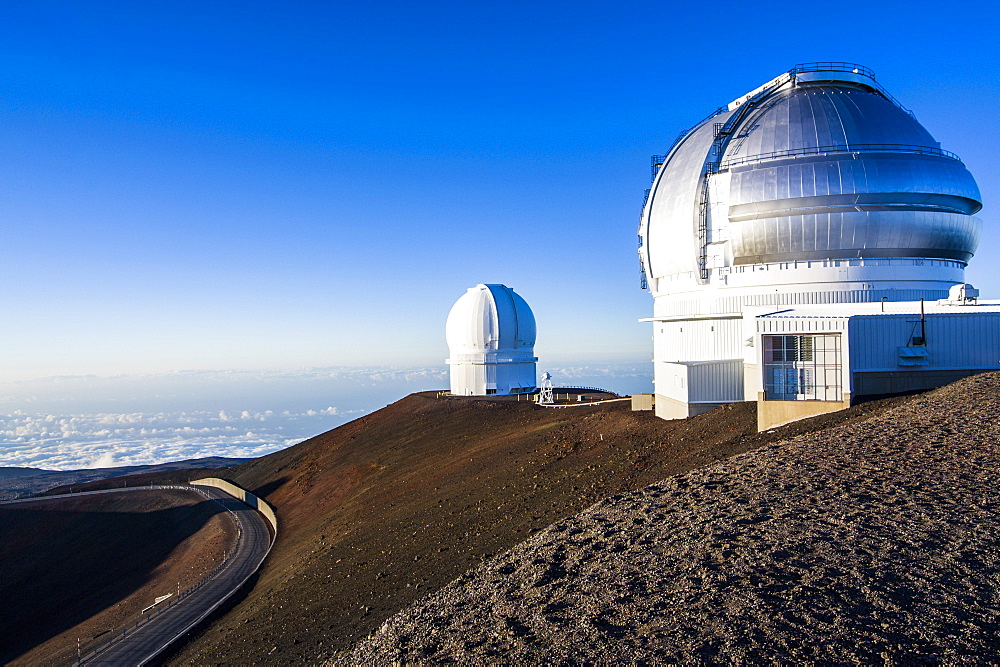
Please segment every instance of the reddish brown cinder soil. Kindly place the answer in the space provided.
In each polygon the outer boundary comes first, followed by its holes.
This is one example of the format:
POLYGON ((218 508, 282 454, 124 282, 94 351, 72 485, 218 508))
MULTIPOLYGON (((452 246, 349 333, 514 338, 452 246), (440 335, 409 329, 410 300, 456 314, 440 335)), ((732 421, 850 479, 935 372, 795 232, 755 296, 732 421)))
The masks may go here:
POLYGON ((550 527, 401 612, 333 663, 337 665, 458 664, 578 665, 582 664, 813 665, 996 665, 1000 654, 1000 539, 1000 497, 996 491, 1000 457, 1000 374, 990 373, 966 379, 873 413, 869 419, 805 434, 665 479, 638 492, 612 496, 550 527))
POLYGON ((757 435, 754 403, 736 404, 687 420, 666 422, 648 413, 631 412, 628 402, 548 410, 526 403, 438 398, 431 392, 410 396, 379 411, 280 452, 219 473, 259 495, 276 507, 280 523, 278 540, 253 590, 172 657, 174 664, 305 663, 344 648, 376 629, 385 619, 489 557, 506 550, 549 525, 611 495, 640 488, 667 477, 800 433, 859 418, 885 404, 873 403, 757 435))

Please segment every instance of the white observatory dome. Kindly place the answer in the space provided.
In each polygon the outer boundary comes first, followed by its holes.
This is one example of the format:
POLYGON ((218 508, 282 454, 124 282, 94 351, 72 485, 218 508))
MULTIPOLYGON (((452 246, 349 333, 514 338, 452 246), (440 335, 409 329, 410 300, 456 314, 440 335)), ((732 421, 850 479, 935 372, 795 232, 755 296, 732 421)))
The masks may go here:
POLYGON ((530 393, 536 389, 536 374, 533 348, 536 336, 535 321, 532 311, 523 298, 506 286, 480 284, 469 289, 453 306, 447 319, 446 334, 450 355, 447 362, 451 367, 451 393, 457 395, 480 395, 530 393))

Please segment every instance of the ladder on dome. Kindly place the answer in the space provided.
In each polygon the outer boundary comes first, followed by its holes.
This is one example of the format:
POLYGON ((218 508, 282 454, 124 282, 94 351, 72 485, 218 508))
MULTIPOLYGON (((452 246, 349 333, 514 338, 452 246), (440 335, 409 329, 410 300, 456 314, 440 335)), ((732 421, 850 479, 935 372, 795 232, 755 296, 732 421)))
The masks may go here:
POLYGON ((741 122, 747 115, 750 110, 754 108, 784 82, 776 83, 765 88, 739 106, 726 121, 714 123, 714 138, 702 171, 701 184, 701 192, 699 197, 697 234, 699 243, 698 266, 699 277, 703 282, 709 279, 708 255, 709 236, 708 221, 711 204, 710 199, 710 177, 720 172, 724 154, 729 142, 741 122))
POLYGON ((640 272, 640 288, 643 290, 648 290, 648 285, 647 276, 642 256, 643 244, 643 240, 641 234, 638 237, 638 249, 640 272))

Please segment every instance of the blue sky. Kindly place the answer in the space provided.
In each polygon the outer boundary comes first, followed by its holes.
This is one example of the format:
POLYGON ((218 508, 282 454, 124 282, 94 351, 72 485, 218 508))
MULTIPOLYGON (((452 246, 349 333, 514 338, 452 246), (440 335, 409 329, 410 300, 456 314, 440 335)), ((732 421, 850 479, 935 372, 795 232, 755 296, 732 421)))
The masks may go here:
POLYGON ((663 152, 676 134, 713 110, 801 61, 842 60, 864 63, 945 147, 961 156, 983 190, 985 237, 967 276, 987 297, 1000 298, 998 77, 997 10, 993 3, 607 3, 169 2, 14 2, 5 2, 0 36, 0 212, 4 231, 0 281, 0 344, 6 350, 2 380, 58 375, 151 373, 187 369, 267 369, 338 365, 444 365, 444 320, 453 301, 477 282, 503 282, 522 294, 537 314, 541 362, 643 361, 650 357, 649 327, 635 322, 651 313, 651 297, 639 289, 634 236, 651 154, 663 152))

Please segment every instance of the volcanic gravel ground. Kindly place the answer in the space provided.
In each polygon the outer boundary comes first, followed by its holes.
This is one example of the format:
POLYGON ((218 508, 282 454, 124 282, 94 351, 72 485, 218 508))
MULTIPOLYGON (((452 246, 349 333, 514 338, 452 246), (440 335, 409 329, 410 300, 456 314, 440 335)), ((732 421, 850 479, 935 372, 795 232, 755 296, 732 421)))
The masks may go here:
POLYGON ((1000 374, 980 375, 915 398, 863 420, 778 443, 673 477, 635 493, 616 495, 546 529, 507 552, 471 570, 452 583, 388 620, 375 634, 335 658, 332 664, 440 663, 632 663, 855 662, 889 664, 998 664, 1000 517, 996 478, 1000 467, 1000 374))
POLYGON ((205 629, 170 659, 171 664, 297 664, 318 662, 368 636, 390 617, 496 554, 504 552, 535 533, 610 496, 635 491, 664 478, 803 433, 862 419, 906 399, 876 401, 757 434, 754 403, 733 404, 686 420, 664 421, 647 412, 632 412, 626 402, 561 409, 542 409, 525 402, 440 399, 433 393, 412 395, 383 409, 310 440, 228 471, 232 480, 269 500, 277 509, 282 530, 255 586, 231 611, 205 629))

